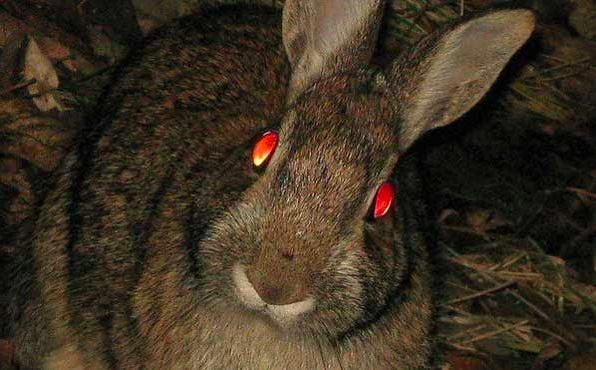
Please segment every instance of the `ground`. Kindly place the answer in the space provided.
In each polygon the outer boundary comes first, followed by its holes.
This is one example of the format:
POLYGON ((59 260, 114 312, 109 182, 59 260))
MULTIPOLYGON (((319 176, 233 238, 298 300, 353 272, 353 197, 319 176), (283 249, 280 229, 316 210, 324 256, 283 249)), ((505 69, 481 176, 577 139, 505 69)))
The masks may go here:
MULTIPOLYGON (((596 368, 596 125, 596 5, 593 0, 534 0, 520 1, 478 0, 394 0, 389 7, 377 55, 379 62, 449 21, 475 11, 511 4, 534 9, 539 21, 535 36, 520 52, 482 103, 454 126, 429 135, 417 148, 425 165, 432 219, 438 223, 439 244, 434 256, 442 279, 438 333, 437 369, 553 369, 584 370, 596 368)), ((44 177, 54 169, 102 90, 116 65, 136 41, 158 26, 175 17, 186 15, 205 2, 196 0, 139 0, 112 2, 97 0, 4 0, 0 7, 0 265, 15 253, 14 237, 19 225, 26 223, 44 185, 32 180, 44 177)), ((0 340, 0 366, 9 366, 10 342, 0 340)), ((282 1, 262 1, 281 7, 282 1)))

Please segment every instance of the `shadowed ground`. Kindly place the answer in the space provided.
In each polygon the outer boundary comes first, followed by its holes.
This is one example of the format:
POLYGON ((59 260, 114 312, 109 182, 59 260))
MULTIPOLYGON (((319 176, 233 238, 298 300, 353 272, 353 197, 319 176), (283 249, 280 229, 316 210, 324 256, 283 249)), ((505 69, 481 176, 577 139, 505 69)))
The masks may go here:
MULTIPOLYGON (((540 22, 532 41, 517 56, 487 98, 455 126, 433 133, 415 148, 424 159, 430 201, 440 238, 436 259, 444 281, 439 321, 437 369, 591 369, 596 357, 596 299, 596 126, 596 37, 595 33, 596 6, 592 0, 521 1, 475 0, 464 1, 402 0, 390 4, 377 54, 378 63, 460 14, 508 4, 533 8, 540 22)), ((202 2, 187 0, 141 0, 114 2, 103 1, 8 0, 0 4, 0 252, 0 267, 14 256, 16 231, 29 220, 31 209, 43 197, 44 179, 57 165, 65 150, 72 146, 72 136, 83 127, 82 117, 91 110, 115 65, 143 35, 172 18, 188 14, 202 2)), ((10 343, 0 340, 0 365, 9 366, 10 343)), ((1 271, 0 292, 6 292, 9 284, 6 271, 1 271)), ((0 322, 1 335, 7 336, 7 321, 0 322)), ((0 310, 7 306, 6 298, 0 295, 0 310)), ((262 1, 281 7, 281 1, 262 1)))

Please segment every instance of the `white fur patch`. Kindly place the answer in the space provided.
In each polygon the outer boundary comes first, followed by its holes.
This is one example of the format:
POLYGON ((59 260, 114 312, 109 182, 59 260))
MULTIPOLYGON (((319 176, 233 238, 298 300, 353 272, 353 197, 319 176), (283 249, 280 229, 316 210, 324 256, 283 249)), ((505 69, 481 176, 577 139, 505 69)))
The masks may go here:
POLYGON ((268 304, 261 298, 248 279, 245 271, 245 267, 239 264, 235 264, 232 270, 232 278, 237 296, 244 305, 249 309, 259 311, 269 316, 282 326, 294 320, 301 315, 310 312, 314 309, 316 301, 314 298, 310 297, 302 301, 283 305, 276 305, 268 304))

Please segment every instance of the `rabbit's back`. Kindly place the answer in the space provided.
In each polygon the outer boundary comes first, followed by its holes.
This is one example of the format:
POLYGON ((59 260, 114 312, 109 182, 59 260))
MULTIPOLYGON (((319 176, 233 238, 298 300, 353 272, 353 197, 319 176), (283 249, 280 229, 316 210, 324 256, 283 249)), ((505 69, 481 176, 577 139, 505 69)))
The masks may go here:
POLYGON ((172 282, 192 283, 201 277, 202 266, 189 240, 196 240, 222 207, 234 201, 253 179, 244 150, 264 128, 277 121, 283 113, 289 71, 281 42, 281 14, 268 8, 227 7, 186 18, 153 34, 142 49, 134 54, 121 70, 92 127, 77 150, 68 156, 56 176, 55 188, 47 197, 29 241, 32 259, 21 268, 21 274, 33 274, 20 288, 22 306, 17 311, 16 337, 17 359, 25 367, 38 367, 43 356, 50 355, 44 369, 93 363, 93 369, 112 368, 134 369, 159 349, 148 350, 142 339, 167 321, 173 326, 184 313, 168 312, 163 303, 175 301, 178 308, 193 304, 193 296, 174 296, 182 287, 167 287, 172 282))

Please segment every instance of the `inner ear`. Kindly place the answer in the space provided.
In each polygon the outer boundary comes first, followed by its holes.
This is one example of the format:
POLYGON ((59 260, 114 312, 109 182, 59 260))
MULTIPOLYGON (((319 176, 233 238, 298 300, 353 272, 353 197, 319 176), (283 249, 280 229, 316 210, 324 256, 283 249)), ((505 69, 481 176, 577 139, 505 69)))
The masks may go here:
POLYGON ((390 73, 394 89, 399 90, 403 105, 402 112, 403 124, 400 130, 400 147, 405 150, 423 133, 431 129, 449 124, 461 116, 475 105, 487 92, 515 52, 526 42, 534 28, 534 16, 530 11, 521 9, 498 11, 462 22, 425 40, 399 60, 392 65, 390 73))

